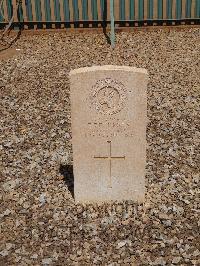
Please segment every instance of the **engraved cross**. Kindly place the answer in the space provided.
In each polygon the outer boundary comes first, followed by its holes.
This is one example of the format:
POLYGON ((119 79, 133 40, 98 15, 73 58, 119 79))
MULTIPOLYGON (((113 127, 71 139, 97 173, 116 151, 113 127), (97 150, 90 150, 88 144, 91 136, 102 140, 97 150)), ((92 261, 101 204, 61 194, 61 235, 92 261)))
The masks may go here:
POLYGON ((94 156, 95 159, 104 159, 109 161, 109 180, 108 187, 111 188, 112 188, 112 160, 115 159, 125 159, 125 156, 112 156, 112 145, 111 141, 107 141, 107 142, 109 145, 109 155, 107 156, 94 156))

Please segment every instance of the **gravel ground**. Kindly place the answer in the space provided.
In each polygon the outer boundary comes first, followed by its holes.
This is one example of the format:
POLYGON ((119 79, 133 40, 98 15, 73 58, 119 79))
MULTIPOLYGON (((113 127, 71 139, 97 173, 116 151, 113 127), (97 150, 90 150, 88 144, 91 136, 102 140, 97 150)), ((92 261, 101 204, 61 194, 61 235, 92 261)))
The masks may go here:
POLYGON ((200 29, 185 29, 178 32, 174 29, 170 31, 158 30, 149 32, 121 33, 117 34, 117 47, 112 51, 103 34, 71 34, 59 33, 48 35, 22 36, 14 46, 21 49, 19 54, 0 61, 1 115, 1 140, 0 144, 1 158, 1 199, 0 265, 113 265, 200 265, 200 241, 198 227, 200 223, 198 218, 200 201, 198 195, 199 183, 199 152, 198 147, 200 140, 199 120, 200 84, 200 29), (148 107, 146 197, 146 202, 141 206, 130 201, 101 205, 87 205, 75 204, 72 194, 73 182, 71 175, 67 174, 67 165, 72 164, 71 129, 68 73, 72 69, 80 67, 106 64, 125 65, 148 68, 150 79, 148 87, 148 107))

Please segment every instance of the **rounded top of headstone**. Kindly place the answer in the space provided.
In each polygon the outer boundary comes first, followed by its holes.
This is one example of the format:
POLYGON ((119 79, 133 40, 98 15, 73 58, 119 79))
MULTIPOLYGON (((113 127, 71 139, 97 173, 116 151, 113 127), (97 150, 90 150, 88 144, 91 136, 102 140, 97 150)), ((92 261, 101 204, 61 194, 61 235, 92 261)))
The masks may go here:
POLYGON ((71 76, 72 75, 84 73, 88 72, 99 71, 104 71, 108 70, 113 71, 125 71, 130 72, 139 73, 143 74, 148 75, 148 74, 147 70, 143 68, 139 68, 127 66, 108 65, 102 65, 104 66, 96 66, 86 67, 75 69, 70 71, 69 75, 71 76))

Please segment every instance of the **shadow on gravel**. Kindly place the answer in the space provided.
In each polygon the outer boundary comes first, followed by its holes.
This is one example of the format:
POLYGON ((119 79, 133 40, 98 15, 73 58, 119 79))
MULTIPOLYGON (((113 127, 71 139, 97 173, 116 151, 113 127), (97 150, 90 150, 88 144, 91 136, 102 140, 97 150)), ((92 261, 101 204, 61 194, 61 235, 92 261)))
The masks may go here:
POLYGON ((107 0, 104 0, 103 5, 103 24, 102 22, 103 33, 106 39, 107 43, 111 45, 111 41, 109 35, 107 33, 107 0))
MULTIPOLYGON (((0 33, 0 52, 6 51, 7 50, 11 47, 13 43, 17 43, 15 42, 20 38, 21 34, 21 26, 19 30, 17 33, 14 37, 9 40, 9 42, 8 42, 4 40, 4 35, 6 34, 1 35, 0 33)), ((9 32, 7 35, 7 39, 9 37, 10 31, 9 32)))
POLYGON ((61 173, 64 177, 64 181, 68 188, 73 198, 74 198, 74 178, 73 169, 73 165, 63 165, 61 164, 59 169, 60 175, 61 173))

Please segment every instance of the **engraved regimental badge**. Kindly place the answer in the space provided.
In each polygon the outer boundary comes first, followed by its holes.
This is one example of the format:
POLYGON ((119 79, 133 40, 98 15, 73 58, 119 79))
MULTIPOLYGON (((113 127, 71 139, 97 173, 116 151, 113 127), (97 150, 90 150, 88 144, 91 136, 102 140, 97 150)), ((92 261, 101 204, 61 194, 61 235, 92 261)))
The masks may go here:
POLYGON ((98 81, 97 82, 93 87, 92 90, 91 101, 93 108, 97 111, 103 114, 108 114, 110 115, 115 114, 119 112, 123 109, 125 103, 126 97, 126 90, 123 84, 122 83, 117 81, 110 78, 106 78, 98 81))

